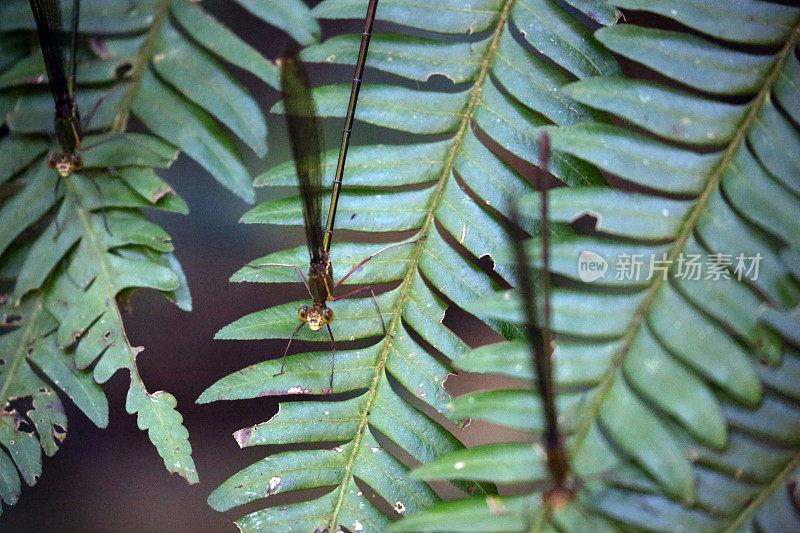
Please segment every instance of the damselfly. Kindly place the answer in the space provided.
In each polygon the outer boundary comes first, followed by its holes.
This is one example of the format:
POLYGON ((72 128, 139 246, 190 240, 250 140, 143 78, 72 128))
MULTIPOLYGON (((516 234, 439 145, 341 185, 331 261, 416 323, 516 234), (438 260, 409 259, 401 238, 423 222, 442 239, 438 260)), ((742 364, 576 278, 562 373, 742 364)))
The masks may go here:
MULTIPOLYGON (((548 206, 548 182, 543 170, 548 167, 550 156, 550 145, 548 133, 544 132, 538 141, 540 162, 538 167, 540 194, 540 238, 542 263, 540 285, 542 290, 543 310, 541 321, 537 309, 533 275, 525 253, 522 239, 515 235, 513 239, 519 289, 521 293, 531 351, 531 358, 538 391, 542 402, 544 417, 544 433, 543 437, 548 471, 552 481, 552 486, 545 494, 544 499, 548 508, 557 509, 562 507, 573 498, 573 490, 570 483, 570 463, 563 439, 558 428, 558 416, 556 404, 556 394, 553 378, 552 361, 553 351, 551 325, 549 243, 550 234, 548 206)), ((511 218, 516 225, 519 218, 516 208, 512 203, 511 218)))
POLYGON ((59 179, 68 177, 83 167, 83 159, 80 153, 83 136, 83 126, 75 97, 75 85, 77 61, 76 51, 80 5, 80 0, 74 0, 71 21, 71 32, 69 74, 65 70, 65 57, 62 36, 62 18, 59 0, 29 0, 36 23, 38 34, 49 82, 49 86, 55 103, 55 115, 54 122, 56 138, 61 148, 59 153, 48 154, 48 165, 58 171, 59 179))
MULTIPOLYGON (((70 39, 69 74, 65 66, 65 55, 62 34, 62 16, 59 0, 29 0, 36 26, 48 78, 48 84, 55 103, 54 127, 56 139, 60 146, 61 151, 48 154, 47 161, 49 166, 59 174, 53 191, 56 197, 62 179, 68 178, 83 167, 82 144, 84 136, 84 130, 101 103, 101 97, 87 117, 85 122, 82 122, 76 99, 77 44, 80 9, 80 0, 73 0, 70 30, 70 39)), ((102 203, 102 191, 93 178, 89 176, 99 195, 102 203)), ((110 233, 104 211, 103 218, 106 231, 110 233)), ((55 220, 58 229, 58 216, 55 220)))
POLYGON ((395 243, 380 249, 363 260, 338 281, 334 283, 330 251, 336 211, 361 82, 378 0, 370 0, 350 97, 334 179, 327 221, 323 227, 320 200, 322 189, 322 169, 319 134, 314 103, 307 75, 296 51, 288 54, 282 61, 281 86, 288 128, 300 189, 306 239, 310 257, 308 277, 295 265, 271 263, 260 263, 251 267, 272 266, 292 267, 297 270, 312 298, 312 305, 300 307, 298 311, 300 322, 290 338, 283 356, 280 372, 276 376, 284 373, 286 356, 292 341, 303 325, 308 324, 310 329, 316 331, 326 326, 333 346, 330 386, 332 391, 335 362, 335 341, 330 325, 334 318, 334 312, 326 304, 363 292, 369 292, 376 308, 385 333, 386 327, 372 286, 361 287, 340 296, 335 296, 336 289, 352 274, 368 261, 384 250, 407 243, 395 243))

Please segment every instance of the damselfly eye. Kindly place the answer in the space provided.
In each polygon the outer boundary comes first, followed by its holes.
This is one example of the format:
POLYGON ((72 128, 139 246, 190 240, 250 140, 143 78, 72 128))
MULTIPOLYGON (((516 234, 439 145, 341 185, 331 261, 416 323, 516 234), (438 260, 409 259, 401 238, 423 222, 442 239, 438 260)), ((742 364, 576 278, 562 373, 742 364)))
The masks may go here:
POLYGON ((47 162, 50 169, 56 169, 57 163, 57 158, 56 154, 52 153, 47 155, 47 162))
POLYGON ((326 324, 331 323, 334 319, 334 313, 332 309, 326 307, 322 311, 322 315, 324 320, 326 324))
POLYGON ((309 308, 308 306, 301 306, 298 310, 298 315, 299 319, 303 322, 308 322, 308 318, 309 308))
POLYGON ((71 163, 74 171, 80 170, 83 166, 83 160, 82 155, 77 153, 73 153, 71 159, 71 163))

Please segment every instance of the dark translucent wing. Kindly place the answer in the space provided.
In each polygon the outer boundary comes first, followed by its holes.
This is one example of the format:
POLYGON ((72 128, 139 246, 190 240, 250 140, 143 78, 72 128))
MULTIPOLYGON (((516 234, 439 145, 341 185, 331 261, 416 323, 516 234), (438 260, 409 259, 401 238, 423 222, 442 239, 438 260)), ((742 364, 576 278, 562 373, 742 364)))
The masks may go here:
POLYGON ((73 0, 73 4, 71 24, 70 62, 69 80, 70 84, 69 88, 70 92, 74 92, 75 88, 74 86, 76 78, 77 66, 77 57, 76 53, 77 49, 77 41, 79 24, 80 6, 80 0, 73 0))
POLYGON ((36 23, 38 34, 48 76, 50 88, 57 106, 65 104, 69 99, 70 93, 65 68, 63 46, 61 35, 61 12, 58 0, 29 0, 36 23))
POLYGON ((320 199, 322 191, 322 168, 318 124, 317 126, 316 110, 307 75, 296 53, 293 49, 284 57, 281 72, 281 86, 288 130, 299 182, 307 243, 312 261, 318 261, 322 255, 323 232, 320 199))
MULTIPOLYGON (((545 418, 545 433, 549 434, 553 432, 556 422, 554 398, 554 392, 552 382, 550 358, 550 349, 547 345, 547 335, 542 326, 543 321, 539 316, 536 304, 533 274, 524 250, 524 241, 518 234, 514 234, 513 241, 517 266, 518 288, 521 294, 523 307, 526 319, 527 331, 533 354, 534 374, 537 381, 537 387, 543 402, 545 418)), ((510 217, 515 226, 520 226, 519 218, 516 207, 512 205, 510 217)))
MULTIPOLYGON (((552 371, 552 351, 550 323, 549 226, 547 200, 547 181, 543 171, 548 165, 550 154, 549 136, 545 132, 538 142, 539 146, 540 166, 538 167, 541 203, 541 235, 543 264, 541 281, 544 303, 544 314, 540 317, 537 309, 532 270, 524 250, 523 241, 518 232, 512 234, 517 267, 518 285, 522 297, 528 333, 532 350, 534 373, 544 412, 544 441, 547 458, 548 468, 553 479, 556 492, 564 489, 570 467, 566 451, 558 427, 558 420, 552 371)), ((512 204, 510 216, 515 226, 520 227, 516 206, 512 204)))

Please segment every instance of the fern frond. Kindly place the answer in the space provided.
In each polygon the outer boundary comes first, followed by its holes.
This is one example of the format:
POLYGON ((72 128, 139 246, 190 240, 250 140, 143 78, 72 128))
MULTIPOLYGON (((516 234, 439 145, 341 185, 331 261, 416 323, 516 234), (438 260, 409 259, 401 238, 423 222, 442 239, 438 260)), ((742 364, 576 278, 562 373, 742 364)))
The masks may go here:
MULTIPOLYGON (((385 251, 349 277, 344 284, 400 283, 377 298, 388 330, 384 336, 371 299, 336 301, 333 331, 339 341, 380 337, 379 341, 365 349, 337 351, 334 392, 348 392, 352 399, 283 404, 274 419, 236 433, 238 444, 334 443, 336 448, 274 454, 234 475, 210 495, 209 502, 218 511, 280 493, 310 488, 333 487, 332 493, 301 503, 255 511, 236 522, 243 531, 301 531, 318 530, 385 531, 395 515, 420 510, 439 500, 426 484, 411 480, 398 447, 423 464, 462 447, 442 418, 458 422, 443 384, 451 369, 436 352, 456 362, 468 347, 441 322, 448 303, 430 287, 458 306, 495 293, 499 286, 468 257, 494 256, 506 243, 498 213, 506 213, 512 200, 534 189, 503 159, 511 159, 502 149, 495 153, 481 141, 477 128, 512 154, 535 161, 528 145, 528 133, 537 126, 592 120, 599 115, 561 94, 561 87, 581 76, 619 73, 613 57, 566 10, 547 4, 559 18, 553 31, 565 35, 555 43, 530 42, 511 24, 535 26, 528 13, 538 2, 488 0, 421 3, 407 0, 382 0, 377 9, 377 19, 431 32, 420 38, 400 33, 375 33, 367 65, 399 76, 395 85, 365 84, 360 93, 357 119, 413 135, 413 144, 401 146, 372 145, 355 147, 349 152, 336 228, 379 234, 387 243, 404 242, 397 232, 409 232, 408 244, 385 251), (572 56, 575 74, 561 72, 529 47, 541 45, 544 54, 572 56), (414 82, 424 82, 438 73, 454 81, 454 88, 440 91, 414 82), (381 505, 357 487, 367 485, 386 505, 381 505), (464 43, 452 43, 453 35, 471 33, 464 43)), ((286 394, 325 393, 330 369, 330 351, 289 356, 285 374, 273 378, 280 366, 278 359, 259 363, 225 377, 203 393, 200 402, 286 394)), ((298 302, 273 307, 244 317, 220 330, 217 339, 287 338, 296 327, 298 302)), ((305 271, 308 258, 302 247, 257 258, 233 276, 232 281, 275 283, 299 280, 293 268, 257 268, 260 263, 291 264, 305 271)), ((244 215, 243 222, 298 225, 303 218, 297 197, 265 202, 244 215)), ((359 36, 344 34, 302 51, 303 60, 351 64, 359 36)), ((337 280, 382 245, 368 245, 334 241, 331 256, 337 280)), ((349 84, 315 88, 314 93, 320 115, 337 117, 345 115, 349 84)), ((554 160, 555 173, 571 184, 600 182, 596 169, 567 154, 554 160)), ((313 9, 319 18, 362 18, 363 1, 327 0, 313 9)), ((255 179, 258 186, 294 185, 293 163, 284 163, 255 179)), ((465 480, 456 484, 476 494, 493 495, 494 488, 465 480)), ((506 279, 514 279, 507 263, 496 261, 495 270, 506 279)), ((337 155, 329 151, 324 162, 327 175, 333 174, 337 155)), ((325 337, 302 329, 297 338, 327 342, 325 337)))
MULTIPOLYGON (((553 326, 556 333, 555 379, 560 389, 561 413, 576 476, 586 480, 575 501, 562 510, 545 509, 536 493, 528 509, 478 498, 464 503, 477 522, 505 510, 519 518, 512 531, 597 530, 786 531, 800 527, 793 491, 800 465, 798 387, 794 377, 799 360, 790 326, 800 295, 796 267, 790 264, 800 236, 795 214, 800 206, 797 188, 800 124, 798 120, 800 9, 766 2, 662 2, 616 0, 620 7, 658 12, 717 39, 632 25, 602 28, 594 35, 612 51, 641 63, 669 79, 678 89, 645 80, 596 78, 572 83, 563 91, 585 105, 608 112, 646 131, 646 135, 612 125, 587 123, 548 129, 554 148, 583 159, 616 176, 613 186, 554 190, 549 197, 553 221, 572 222, 588 215, 596 222, 591 234, 560 234, 552 238, 552 270, 567 281, 553 291, 553 326), (580 268, 582 252, 606 269, 590 280, 580 268), (758 275, 737 270, 737 256, 761 258, 758 275), (645 262, 640 275, 620 275, 635 255, 645 262), (738 51, 736 44, 771 44, 770 50, 755 54, 738 51), (704 269, 696 280, 685 271, 692 256, 704 269), (651 258, 668 271, 646 272, 651 258), (724 95, 736 95, 743 104, 725 103, 724 95)), ((473 394, 457 400, 455 413, 523 429, 538 429, 523 422, 541 414, 524 390, 473 394), (501 416, 494 404, 499 393, 518 405, 518 412, 501 416)), ((530 378, 524 343, 514 341, 478 348, 455 363, 459 368, 530 378)), ((486 446, 465 456, 454 453, 414 472, 415 479, 459 478, 481 472, 497 455, 486 446)), ((504 293, 467 306, 498 318, 523 322, 522 310, 514 293, 504 293)), ((475 531, 437 525, 442 510, 435 508, 399 522, 395 531, 475 531)), ((530 260, 542 265, 536 238, 529 245, 530 260)), ((543 480, 534 468, 512 481, 543 480)), ((536 213, 537 195, 522 201, 527 211, 536 213)), ((499 474, 492 472, 477 479, 493 482, 499 474)))
MULTIPOLYGON (((144 218, 143 207, 186 213, 187 205, 154 171, 169 166, 182 151, 195 160, 223 185, 248 202, 254 199, 252 184, 235 143, 236 136, 262 156, 266 151, 266 126, 256 103, 223 65, 223 60, 249 71, 271 85, 277 83, 276 67, 195 4, 185 0, 84 0, 81 5, 77 82, 78 106, 86 118, 97 105, 82 143, 84 168, 56 188, 56 174, 44 161, 53 133, 53 103, 28 1, 10 0, 0 7, 0 258, 3 329, 0 339, 0 395, 4 424, 0 498, 13 504, 20 491, 19 475, 31 486, 41 471, 40 447, 49 455, 54 454, 68 427, 55 391, 61 388, 98 427, 107 425, 107 403, 99 386, 120 369, 127 369, 132 379, 125 406, 148 434, 169 471, 178 473, 192 483, 198 480, 186 431, 172 395, 162 391, 149 394, 139 374, 135 356, 142 351, 127 338, 117 298, 139 288, 155 289, 187 311, 192 306, 186 281, 166 231, 144 218), (149 129, 147 134, 125 132, 132 116, 149 129)), ((307 20, 292 27, 310 43, 319 32, 316 21, 307 20)), ((254 14, 277 25, 289 25, 286 19, 272 19, 271 11, 259 9, 254 14)), ((61 12, 71 13, 72 2, 64 1, 61 12)))

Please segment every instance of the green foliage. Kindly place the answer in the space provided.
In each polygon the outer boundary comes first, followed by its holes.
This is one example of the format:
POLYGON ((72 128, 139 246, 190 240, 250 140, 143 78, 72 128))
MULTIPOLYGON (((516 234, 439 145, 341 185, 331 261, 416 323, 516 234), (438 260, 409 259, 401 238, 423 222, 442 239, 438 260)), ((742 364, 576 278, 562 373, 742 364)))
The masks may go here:
MULTIPOLYGON (((125 406, 149 436, 168 469, 195 484, 198 480, 186 431, 172 395, 162 391, 149 393, 140 377, 135 358, 142 349, 128 341, 119 307, 134 289, 153 288, 185 310, 191 309, 191 297, 168 234, 144 217, 143 207, 186 213, 186 204, 153 170, 169 167, 181 151, 207 169, 221 184, 245 200, 253 202, 252 181, 241 160, 234 135, 263 157, 266 151, 266 129, 257 104, 223 65, 226 61, 275 85, 277 68, 195 4, 187 0, 82 0, 77 79, 78 105, 85 119, 97 105, 83 143, 84 169, 63 181, 55 196, 56 172, 48 168, 44 156, 59 147, 52 142, 54 110, 29 4, 24 0, 9 0, 0 7, 0 265, 0 353, 0 426, 0 499, 12 505, 20 493, 20 477, 31 486, 41 472, 41 450, 52 456, 65 436, 67 423, 57 391, 61 390, 100 428, 108 423, 108 406, 100 385, 120 369, 127 369, 132 379, 125 406), (149 134, 125 133, 131 116, 148 128, 149 134)), ((253 14, 279 26, 290 24, 309 39, 318 34, 318 25, 310 18, 303 23, 272 17, 275 12, 261 5, 253 14)), ((62 1, 65 23, 71 14, 72 1, 62 1)))
MULTIPOLYGON (((589 107, 608 112, 647 133, 594 122, 549 129, 554 149, 585 160, 616 176, 611 185, 561 189, 551 192, 551 218, 556 222, 571 222, 587 214, 595 218, 595 231, 581 234, 563 230, 553 237, 551 268, 560 278, 552 299, 556 348, 554 359, 562 430, 566 435, 575 476, 583 481, 574 501, 561 510, 544 507, 538 492, 526 497, 478 498, 438 505, 395 524, 392 531, 756 531, 779 532, 799 529, 796 487, 800 469, 797 309, 800 290, 797 266, 800 151, 800 60, 800 9, 764 2, 702 2, 615 0, 619 7, 657 12, 706 35, 699 36, 626 24, 600 29, 594 35, 610 50, 651 68, 679 86, 629 79, 593 78, 570 84, 562 92, 589 107), (588 251, 607 260, 608 272, 592 282, 581 281, 578 254, 588 251), (617 276, 624 264, 623 253, 645 259, 641 276, 617 276), (737 271, 739 257, 761 256, 758 274, 737 271), (651 253, 669 273, 647 273, 651 253), (692 257, 704 268, 698 280, 686 270, 692 257), (743 53, 736 45, 768 45, 759 54, 743 53), (707 278, 709 264, 722 265, 723 276, 707 278), (736 95, 738 104, 727 103, 726 95, 736 95)), ((451 454, 414 471, 413 479, 476 479, 491 482, 547 481, 542 448, 517 445, 516 451, 494 445, 451 454), (539 463, 517 472, 501 467, 508 454, 539 463)), ((528 431, 540 432, 541 407, 537 396, 524 389, 467 394, 452 403, 454 413, 528 431)), ((477 348, 453 364, 465 370, 530 379, 529 348, 522 340, 477 348)), ((467 309, 499 319, 524 322, 518 297, 513 290, 467 304, 467 309)), ((527 244, 530 261, 541 268, 540 240, 527 244)), ((535 193, 522 200, 523 212, 538 213, 539 198, 535 193)))
MULTIPOLYGON (((447 0, 425 4, 404 0, 381 0, 377 19, 410 28, 375 34, 366 65, 398 76, 394 85, 365 84, 360 91, 357 119, 410 134, 411 144, 357 146, 349 152, 336 228, 380 235, 383 244, 334 243, 331 254, 336 280, 385 243, 408 242, 378 255, 347 279, 344 285, 394 283, 395 287, 377 297, 387 329, 385 337, 371 299, 345 300, 331 304, 337 316, 331 327, 337 340, 378 339, 363 349, 337 351, 333 393, 348 393, 346 397, 286 403, 273 419, 235 433, 239 445, 310 443, 318 449, 277 452, 234 475, 211 494, 209 504, 222 511, 280 493, 326 487, 325 495, 300 495, 306 501, 258 510, 236 521, 242 531, 309 531, 318 530, 385 531, 391 520, 435 504, 439 499, 427 485, 408 477, 408 456, 424 464, 449 452, 467 453, 449 429, 464 418, 455 412, 443 384, 451 370, 441 356, 459 362, 468 347, 441 323, 447 303, 441 296, 460 306, 495 294, 500 286, 477 267, 473 257, 494 256, 507 244, 497 213, 507 213, 511 202, 534 189, 507 162, 515 157, 536 162, 529 135, 539 126, 590 122, 600 115, 563 94, 562 87, 578 78, 620 74, 614 58, 570 13, 550 2, 485 0, 470 2, 447 0), (455 84, 444 91, 424 82, 437 73, 455 84), (481 129, 500 149, 491 150, 472 128, 481 129), (568 72, 554 67, 549 59, 567 64, 568 72), (528 50, 529 45, 538 46, 550 59, 528 50), (421 29, 426 37, 411 36, 421 29), (543 8, 548 17, 535 16, 543 8)), ((327 351, 289 356, 285 374, 273 378, 281 365, 276 357, 226 376, 204 392, 199 401, 206 402, 289 394, 327 393, 331 357, 326 333, 302 329, 297 338, 322 342, 327 351)), ((297 324, 298 301, 252 313, 220 330, 217 339, 288 338, 297 324)), ((294 268, 256 267, 262 263, 283 263, 307 270, 308 258, 304 246, 256 259, 233 276, 232 282, 282 283, 299 280, 294 268)), ((301 51, 303 60, 353 65, 360 35, 340 35, 301 51)), ((243 223, 302 224, 301 204, 295 197, 262 203, 243 216, 243 223)), ((600 172, 567 153, 553 159, 553 172, 569 184, 600 184, 600 172)), ((320 115, 334 117, 344 116, 350 83, 313 89, 320 115)), ((312 10, 318 18, 364 18, 365 2, 353 0, 326 0, 312 10)), ((289 161, 256 178, 256 186, 295 186, 294 166, 289 161)), ((492 486, 475 484, 468 476, 455 484, 477 495, 494 495, 492 486)), ((518 332, 478 310, 474 314, 509 334, 518 332)), ((495 272, 513 282, 509 262, 496 261, 495 272)), ((325 175, 332 176, 337 153, 325 153, 325 175)))

